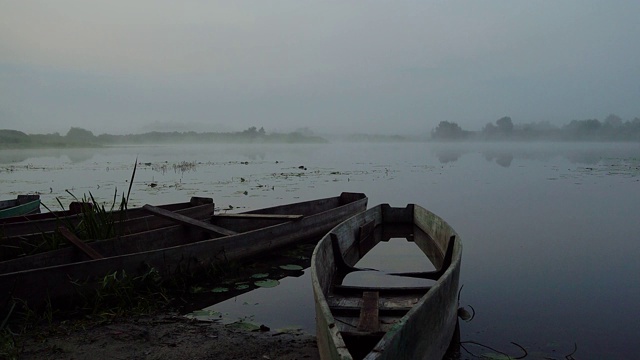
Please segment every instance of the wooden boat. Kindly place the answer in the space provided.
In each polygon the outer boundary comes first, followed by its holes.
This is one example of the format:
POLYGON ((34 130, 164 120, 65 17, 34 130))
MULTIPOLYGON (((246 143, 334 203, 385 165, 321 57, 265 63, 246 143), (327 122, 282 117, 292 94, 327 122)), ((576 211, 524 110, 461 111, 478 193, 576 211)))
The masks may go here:
POLYGON ((4 200, 0 200, 0 219, 30 214, 39 213, 40 211, 40 200, 39 195, 18 195, 16 199, 4 200))
POLYGON ((86 244, 85 248, 77 247, 57 250, 0 263, 0 305, 8 306, 12 299, 22 299, 32 308, 42 306, 47 301, 63 303, 70 303, 78 288, 73 284, 82 283, 84 287, 98 286, 105 275, 118 271, 134 276, 141 275, 153 269, 163 276, 178 273, 193 273, 217 264, 263 255, 274 249, 313 237, 320 237, 338 223, 366 209, 367 197, 360 193, 343 193, 339 196, 290 204, 235 214, 228 213, 213 215, 206 221, 197 220, 157 207, 146 205, 142 208, 151 214, 174 221, 177 225, 86 244))
MULTIPOLYGON (((9 218, 7 223, 0 223, 0 261, 6 261, 50 249, 50 243, 57 243, 61 227, 69 230, 82 229, 84 223, 98 222, 102 226, 111 227, 103 233, 121 236, 174 225, 173 221, 152 215, 141 207, 122 210, 109 211, 100 215, 87 203, 73 202, 70 206, 70 210, 51 213, 45 213, 34 215, 9 218)), ((207 220, 214 212, 213 198, 199 197, 192 197, 189 202, 185 202, 160 205, 159 208, 199 220, 207 220)))
MULTIPOLYGON (((31 234, 40 234, 53 231, 63 223, 67 226, 74 226, 81 221, 85 212, 92 209, 93 205, 89 203, 75 201, 70 203, 68 210, 46 212, 35 214, 27 214, 0 219, 0 238, 5 238, 21 236, 27 236, 31 234)), ((184 202, 161 205, 160 207, 170 211, 179 211, 205 204, 213 204, 212 198, 196 197, 192 197, 189 202, 184 202)), ((140 207, 126 209, 125 211, 117 209, 110 212, 114 218, 123 219, 131 219, 148 216, 150 215, 140 207)))
POLYGON ((385 204, 374 207, 347 220, 334 228, 320 240, 313 253, 311 267, 312 284, 316 309, 317 341, 321 359, 442 359, 451 341, 457 322, 457 297, 462 247, 459 237, 451 227, 439 217, 419 206, 411 204, 404 208, 394 208, 385 204), (349 286, 343 284, 344 278, 354 271, 372 271, 353 267, 375 246, 391 237, 399 237, 392 232, 403 228, 400 234, 410 232, 407 238, 414 242, 433 264, 434 271, 390 274, 393 279, 427 281, 429 286, 349 286))

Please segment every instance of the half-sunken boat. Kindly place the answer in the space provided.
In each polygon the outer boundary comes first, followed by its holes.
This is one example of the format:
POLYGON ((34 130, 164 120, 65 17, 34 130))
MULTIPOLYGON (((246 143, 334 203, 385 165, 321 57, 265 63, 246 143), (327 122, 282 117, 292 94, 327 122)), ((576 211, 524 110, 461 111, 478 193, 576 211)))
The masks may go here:
POLYGON ((316 309, 317 341, 321 359, 442 359, 452 339, 457 323, 457 298, 462 248, 460 239, 454 230, 441 218, 420 206, 411 204, 404 208, 395 208, 383 203, 349 219, 335 227, 320 240, 313 253, 311 265, 311 275, 316 309), (356 271, 374 271, 355 267, 357 262, 381 242, 403 234, 417 245, 425 260, 431 262, 429 271, 397 273, 390 274, 396 283, 402 284, 401 280, 418 279, 427 283, 414 286, 344 285, 344 278, 356 271))
POLYGON ((16 199, 0 200, 0 219, 18 216, 31 214, 35 214, 40 212, 40 199, 39 195, 35 194, 36 195, 18 195, 16 199))
MULTIPOLYGON (((162 275, 171 275, 175 273, 194 273, 218 264, 264 255, 274 249, 314 237, 318 238, 337 224, 366 209, 367 197, 360 193, 343 193, 339 196, 284 205, 240 213, 223 213, 210 216, 206 221, 196 219, 154 206, 146 205, 142 208, 152 216, 172 220, 176 225, 89 243, 73 241, 75 246, 24 257, 0 263, 0 306, 10 304, 12 299, 20 299, 34 309, 48 302, 71 303, 77 290, 77 283, 87 287, 98 285, 104 276, 119 271, 132 276, 140 276, 152 269, 162 275)), ((67 234, 71 240, 74 234, 67 234)))
MULTIPOLYGON (((74 239, 67 236, 68 231, 75 234, 80 234, 82 239, 90 240, 101 240, 133 234, 174 225, 174 221, 161 217, 155 216, 142 207, 112 210, 106 210, 92 203, 78 202, 71 202, 69 210, 8 218, 6 222, 0 221, 0 262, 14 259, 71 245, 74 239)), ((198 220, 207 220, 214 212, 213 198, 203 197, 191 197, 190 202, 184 202, 159 205, 158 208, 198 220)))
MULTIPOLYGON (((89 202, 74 201, 70 203, 68 210, 54 211, 19 215, 0 219, 0 239, 5 238, 24 236, 53 232, 61 225, 68 226, 75 226, 82 221, 87 213, 91 215, 96 212, 100 211, 100 209, 95 209, 93 203, 89 202)), ((213 199, 205 197, 193 197, 187 202, 183 202, 160 205, 159 207, 171 211, 180 212, 188 216, 199 216, 203 209, 208 209, 205 212, 206 216, 212 215, 213 207, 213 199)), ((119 221, 124 220, 128 221, 136 218, 149 217, 150 214, 141 207, 135 207, 124 209, 116 209, 106 211, 110 217, 119 221)), ((135 228, 131 228, 130 232, 139 232, 135 228)))

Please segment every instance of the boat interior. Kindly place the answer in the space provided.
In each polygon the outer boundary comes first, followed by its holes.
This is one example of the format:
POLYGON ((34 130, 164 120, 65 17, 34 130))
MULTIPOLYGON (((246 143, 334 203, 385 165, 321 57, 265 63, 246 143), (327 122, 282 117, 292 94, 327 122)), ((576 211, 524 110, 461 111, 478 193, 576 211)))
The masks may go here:
POLYGON ((350 249, 340 251, 337 235, 330 233, 337 270, 333 278, 327 301, 344 342, 354 359, 360 359, 367 355, 383 337, 390 330, 414 307, 449 266, 452 261, 455 236, 451 237, 446 249, 440 249, 429 235, 413 224, 381 224, 377 226, 372 221, 361 226, 358 230, 357 238, 350 249), (389 259, 400 259, 396 264, 389 259), (387 246, 391 242, 394 246, 387 246))

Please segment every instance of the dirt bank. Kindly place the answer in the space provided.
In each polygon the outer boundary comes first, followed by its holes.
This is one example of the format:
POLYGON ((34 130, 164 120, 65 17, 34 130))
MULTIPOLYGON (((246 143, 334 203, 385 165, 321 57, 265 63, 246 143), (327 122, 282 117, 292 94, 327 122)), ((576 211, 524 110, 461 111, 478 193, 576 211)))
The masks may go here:
POLYGON ((297 331, 281 332, 265 328, 254 332, 215 322, 202 322, 188 319, 175 314, 159 314, 159 315, 124 318, 101 324, 91 324, 77 320, 40 328, 32 334, 16 339, 21 352, 20 359, 210 359, 319 359, 315 338, 308 334, 297 331))

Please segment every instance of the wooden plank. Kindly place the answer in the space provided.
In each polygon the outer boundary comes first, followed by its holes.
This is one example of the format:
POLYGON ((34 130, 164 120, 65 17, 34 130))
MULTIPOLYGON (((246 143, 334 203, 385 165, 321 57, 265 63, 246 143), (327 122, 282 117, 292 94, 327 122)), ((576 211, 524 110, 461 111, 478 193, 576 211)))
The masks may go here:
POLYGON ((358 328, 359 331, 368 332, 374 332, 379 330, 379 323, 378 300, 378 292, 370 292, 368 291, 363 293, 362 300, 363 298, 363 303, 360 310, 360 314, 358 328))
POLYGON ((432 288, 430 287, 374 287, 356 286, 338 285, 334 285, 332 289, 333 293, 338 294, 353 294, 362 293, 366 291, 375 291, 385 296, 393 294, 424 294, 432 288))
MULTIPOLYGON (((331 312, 335 317, 347 317, 345 316, 357 317, 362 314, 362 308, 344 307, 340 307, 330 306, 331 312)), ((383 308, 378 307, 378 318, 383 316, 392 317, 401 317, 405 315, 413 307, 397 308, 383 308)))
POLYGON ((94 260, 103 259, 103 256, 96 251, 88 245, 83 241, 77 237, 70 231, 66 227, 60 226, 58 230, 62 236, 66 239, 73 245, 80 250, 90 258, 94 260))
POLYGON ((358 241, 357 241, 359 253, 360 258, 363 258, 377 243, 374 234, 375 224, 375 220, 372 220, 359 227, 358 241))
MULTIPOLYGON (((21 216, 17 218, 0 218, 0 226, 1 230, 4 234, 5 238, 17 236, 26 236, 33 234, 41 235, 46 232, 54 232, 61 223, 67 226, 75 226, 82 220, 82 207, 89 205, 75 204, 71 203, 69 211, 59 211, 21 216)), ((128 209, 124 211, 119 210, 109 211, 110 216, 115 219, 125 219, 126 224, 135 219, 140 219, 145 218, 144 223, 153 218, 140 207, 128 209)), ((210 208, 206 217, 210 217, 213 212, 213 204, 194 206, 184 202, 161 205, 159 207, 167 210, 184 212, 194 210, 199 211, 210 208)), ((196 217, 189 214, 184 214, 191 217, 196 217)))
MULTIPOLYGON (((381 313, 385 310, 405 309, 409 309, 417 303, 424 294, 422 293, 413 293, 408 295, 394 294, 392 296, 386 297, 379 295, 378 306, 379 310, 381 313)), ((332 309, 355 309, 359 311, 362 304, 362 296, 331 296, 327 298, 327 304, 332 309)))
POLYGON ((358 242, 362 242, 368 238, 373 236, 373 234, 375 227, 375 220, 372 220, 368 222, 359 227, 359 235, 358 242))
POLYGON ((192 206, 196 206, 201 205, 212 204, 213 206, 213 198, 207 197, 201 197, 193 196, 195 197, 191 197, 189 203, 192 206))
MULTIPOLYGON (((5 224, 0 220, 0 234, 4 233, 5 237, 0 240, 0 261, 5 261, 17 258, 29 253, 42 242, 43 235, 56 230, 58 226, 64 226, 73 229, 83 217, 82 215, 70 215, 69 217, 60 219, 27 221, 19 223, 5 224), (5 229, 12 233, 12 229, 21 231, 31 227, 31 230, 26 230, 25 235, 17 236, 8 236, 5 229), (47 231, 40 232, 40 227, 43 223, 47 231)), ((115 234, 121 237, 133 234, 176 225, 174 221, 149 214, 140 207, 127 210, 126 212, 120 211, 110 212, 108 217, 113 223, 115 234)), ((209 204, 194 206, 185 206, 189 203, 179 203, 159 206, 164 209, 192 218, 205 221, 211 218, 214 210, 213 204, 209 204)), ((218 238, 224 235, 202 232, 205 236, 218 238)), ((201 240, 206 239, 201 236, 201 240)), ((239 231, 234 228, 232 230, 239 231)))
POLYGON ((304 217, 304 215, 291 215, 269 214, 263 214, 241 213, 231 213, 227 214, 218 214, 213 217, 220 218, 231 218, 254 219, 266 219, 287 220, 296 220, 300 219, 304 217))
POLYGON ((178 223, 189 226, 194 227, 210 232, 217 234, 224 235, 234 235, 238 233, 209 223, 198 220, 179 214, 154 206, 148 204, 143 206, 143 209, 154 215, 169 219, 178 223))

